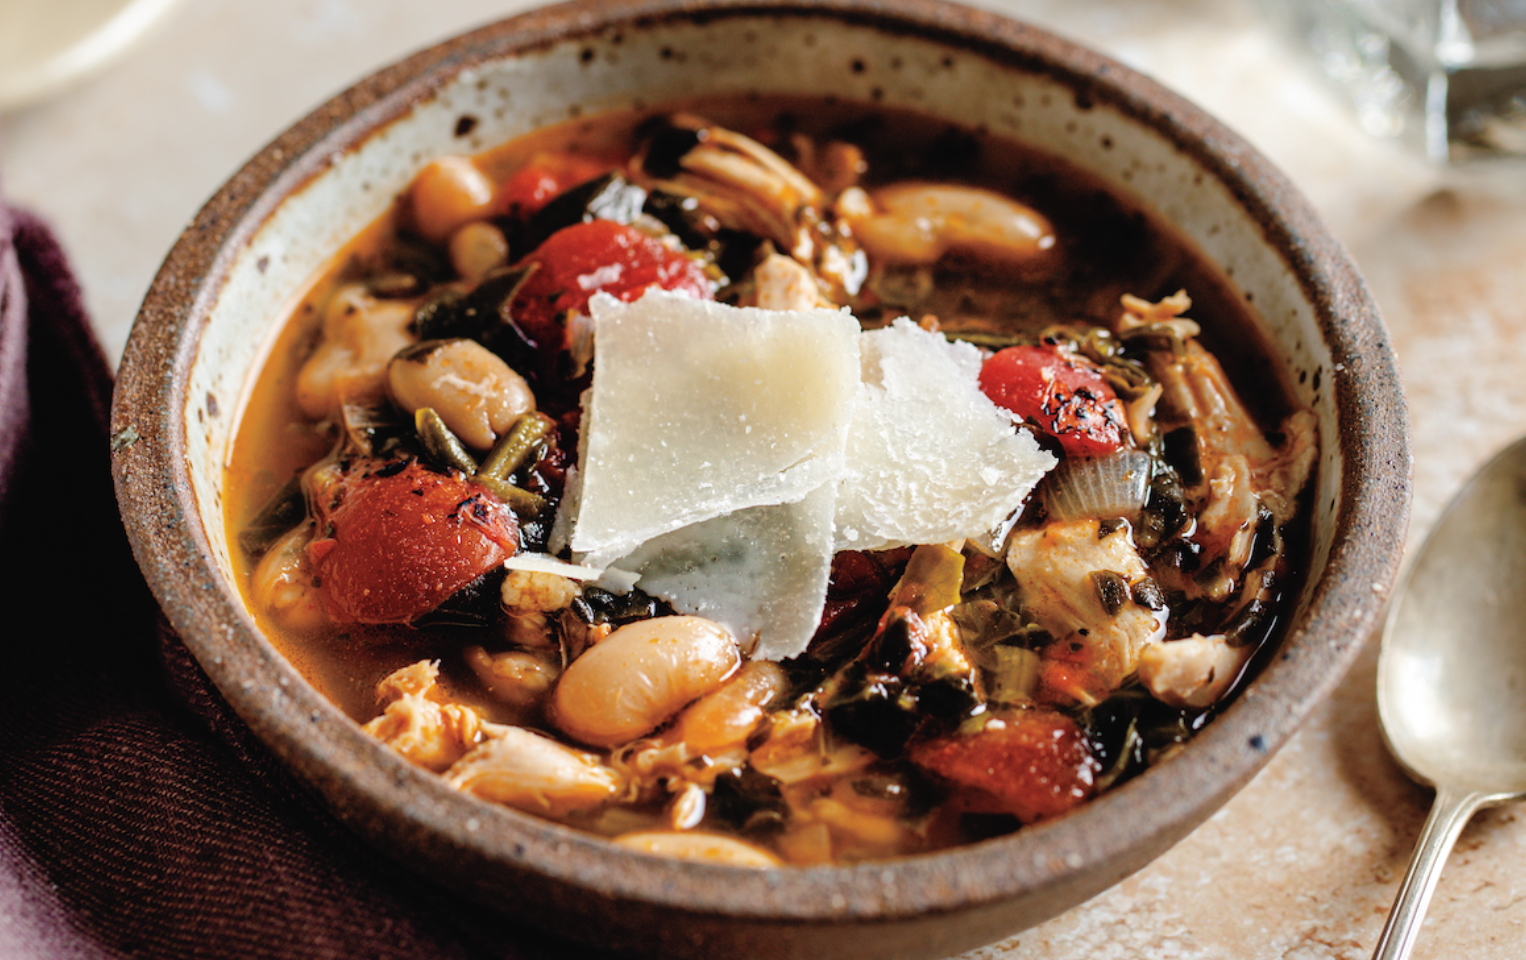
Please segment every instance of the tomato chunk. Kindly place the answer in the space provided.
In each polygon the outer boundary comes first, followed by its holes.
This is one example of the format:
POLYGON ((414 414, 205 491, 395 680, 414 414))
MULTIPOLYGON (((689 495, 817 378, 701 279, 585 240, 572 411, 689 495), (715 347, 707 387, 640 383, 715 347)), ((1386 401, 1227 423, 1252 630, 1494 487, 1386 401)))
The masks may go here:
POLYGON ((529 163, 508 177, 500 188, 499 199, 503 212, 514 216, 529 217, 541 209, 554 198, 569 189, 591 180, 605 172, 609 165, 586 157, 561 154, 536 154, 529 163))
POLYGON ((1118 451, 1126 442, 1126 420, 1122 404, 1096 365, 1084 358, 1043 346, 1013 346, 1000 351, 985 361, 979 377, 980 387, 992 401, 1031 422, 1058 442, 1068 456, 1099 456, 1118 451))
POLYGON ((364 461, 350 468, 318 509, 319 530, 326 535, 309 545, 309 558, 319 579, 319 590, 330 616, 337 622, 394 623, 413 621, 518 551, 518 523, 510 508, 487 490, 457 474, 439 474, 414 461, 364 461))
POLYGON ((1088 800, 1095 792, 1095 779, 1100 767, 1078 725, 1071 718, 1048 709, 1004 712, 976 732, 916 741, 908 749, 913 763, 966 792, 965 809, 971 812, 1011 814, 1026 824, 1061 814, 1088 800))
POLYGON ((565 332, 557 318, 568 311, 586 313, 588 301, 600 291, 628 302, 638 299, 651 285, 700 299, 712 299, 712 285, 700 263, 637 229, 610 221, 596 220, 569 225, 552 235, 523 262, 538 264, 510 306, 514 320, 538 346, 543 355, 557 353, 565 347, 565 332))

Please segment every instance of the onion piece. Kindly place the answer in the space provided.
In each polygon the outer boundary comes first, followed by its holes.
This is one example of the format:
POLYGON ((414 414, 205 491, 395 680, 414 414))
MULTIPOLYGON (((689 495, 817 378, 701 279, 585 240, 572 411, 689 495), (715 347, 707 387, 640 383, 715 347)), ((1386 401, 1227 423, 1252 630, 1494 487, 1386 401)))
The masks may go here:
POLYGON ((1151 457, 1143 450, 1123 450, 1105 457, 1089 458, 1065 458, 1047 477, 1044 484, 1044 498, 1050 517, 1059 520, 1120 517, 1132 521, 1137 517, 1146 500, 1152 471, 1151 457))

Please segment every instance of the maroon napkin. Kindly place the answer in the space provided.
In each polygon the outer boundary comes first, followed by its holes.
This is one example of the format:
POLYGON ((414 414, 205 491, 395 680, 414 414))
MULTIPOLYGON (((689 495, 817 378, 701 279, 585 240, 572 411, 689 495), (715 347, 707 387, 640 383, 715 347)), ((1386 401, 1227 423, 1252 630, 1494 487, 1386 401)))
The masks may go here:
POLYGON ((0 934, 0 956, 9 960, 68 958, 550 958, 589 954, 546 941, 417 877, 363 845, 299 788, 234 716, 173 634, 161 626, 156 606, 138 572, 117 515, 110 474, 107 429, 112 376, 90 328, 62 251, 40 220, 0 204, 0 934))

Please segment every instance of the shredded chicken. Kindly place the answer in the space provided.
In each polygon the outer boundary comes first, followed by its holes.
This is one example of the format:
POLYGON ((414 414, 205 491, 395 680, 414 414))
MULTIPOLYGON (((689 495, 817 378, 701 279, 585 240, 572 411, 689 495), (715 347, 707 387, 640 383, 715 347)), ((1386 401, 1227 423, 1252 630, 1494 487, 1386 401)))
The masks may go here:
POLYGON ((1045 657, 1064 652, 1067 660, 1086 666, 1086 680, 1068 692, 1083 702, 1096 700, 1120 686, 1136 669, 1141 652, 1164 635, 1165 610, 1154 610, 1131 600, 1111 612, 1101 597, 1095 573, 1116 573, 1127 584, 1139 583, 1148 573, 1133 543, 1128 525, 1120 525, 1105 533, 1099 519, 1051 522, 1037 528, 1016 530, 1008 542, 1007 563, 1022 590, 1022 611, 1057 639, 1045 653, 1045 657))
POLYGON ((753 278, 755 286, 754 305, 763 309, 780 310, 804 310, 833 305, 822 294, 814 275, 809 269, 794 259, 772 252, 754 269, 753 278))
POLYGON ((1150 646, 1140 654, 1138 668, 1140 679, 1157 699, 1172 706, 1200 708, 1209 706, 1222 697, 1240 673, 1253 651, 1251 647, 1230 647, 1222 634, 1207 636, 1195 634, 1190 637, 1150 646))
POLYGON ((415 304, 404 300, 379 300, 369 295, 363 286, 356 284, 336 290, 325 309, 320 343, 299 372, 294 395, 305 414, 316 421, 334 415, 343 402, 373 402, 384 396, 387 364, 398 351, 412 344, 415 338, 409 331, 415 304))
POLYGON ((570 748, 552 739, 520 727, 490 725, 487 741, 450 767, 445 774, 450 785, 484 799, 542 815, 558 816, 578 810, 596 807, 617 797, 625 787, 624 778, 596 755, 570 748))
POLYGON ((1283 445, 1274 447, 1250 415, 1216 358, 1195 339, 1199 326, 1181 315, 1191 304, 1184 291, 1154 304, 1126 295, 1119 331, 1149 326, 1168 330, 1182 342, 1180 351, 1150 351, 1149 369, 1163 389, 1159 405, 1161 430, 1189 427, 1194 431, 1201 476, 1186 492, 1190 511, 1197 516, 1197 528, 1191 537, 1202 549, 1202 570, 1218 564, 1213 576, 1170 584, 1190 597, 1203 596, 1218 602, 1228 598, 1236 589, 1250 559, 1263 508, 1277 527, 1293 519, 1297 498, 1313 468, 1318 426, 1312 411, 1302 410, 1288 417, 1281 426, 1283 445))
POLYGON ((770 240, 777 249, 807 267, 838 299, 857 295, 868 272, 867 258, 851 239, 851 231, 835 221, 827 192, 769 147, 741 134, 682 114, 669 119, 675 127, 703 131, 697 143, 678 160, 679 173, 656 184, 664 190, 695 199, 701 211, 721 225, 770 240))
POLYGON ((474 708, 437 699, 438 663, 424 660, 396 671, 378 683, 378 694, 385 706, 382 714, 365 725, 364 729, 415 764, 437 772, 445 770, 475 747, 482 740, 484 722, 474 708))

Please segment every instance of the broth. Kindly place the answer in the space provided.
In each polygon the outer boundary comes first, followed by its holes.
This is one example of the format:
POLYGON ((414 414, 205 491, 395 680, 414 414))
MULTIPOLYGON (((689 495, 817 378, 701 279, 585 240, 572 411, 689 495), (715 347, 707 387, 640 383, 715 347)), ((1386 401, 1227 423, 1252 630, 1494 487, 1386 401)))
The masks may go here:
MULTIPOLYGON (((284 485, 307 470, 308 532, 293 542, 287 588, 301 594, 308 616, 284 614, 261 581, 262 545, 234 557, 239 581, 260 628, 318 689, 349 715, 398 747, 397 727, 381 723, 388 704, 419 703, 467 730, 457 755, 425 762, 478 794, 663 853, 744 862, 816 862, 883 857, 957 844, 1058 814, 1171 754, 1215 711, 1258 646, 1274 641, 1279 599, 1296 587, 1306 511, 1294 508, 1313 459, 1312 423, 1272 375, 1248 305, 1216 268, 1173 231, 1092 177, 1043 152, 922 117, 835 101, 706 98, 672 109, 590 118, 542 131, 472 158, 473 167, 502 194, 524 171, 561 163, 555 194, 590 170, 643 168, 649 198, 660 191, 661 150, 721 142, 733 130, 819 178, 841 177, 882 215, 898 184, 949 184, 1012 200, 1052 227, 1052 245, 1019 257, 966 242, 923 262, 897 263, 869 252, 862 287, 822 266, 822 247, 864 250, 874 232, 848 215, 811 212, 818 257, 803 260, 870 331, 904 315, 984 350, 983 389, 994 399, 992 356, 1055 358, 1140 394, 1108 406, 1081 387, 1080 416, 1113 421, 1102 453, 1029 419, 1028 428, 1064 462, 1028 500, 1010 543, 996 552, 925 544, 836 557, 826 619, 810 650, 776 668, 754 660, 697 690, 651 728, 619 742, 581 729, 553 704, 573 663, 629 626, 609 613, 609 595, 573 585, 583 604, 527 612, 498 602, 501 569, 429 612, 375 624, 342 612, 314 571, 314 544, 333 533, 343 502, 421 455, 413 438, 372 459, 344 449, 315 489, 312 472, 345 438, 334 414, 314 418, 304 387, 341 299, 409 314, 405 339, 438 289, 486 287, 449 276, 445 242, 422 242, 421 185, 339 254, 285 323, 244 409, 225 484, 229 539, 248 536, 284 485), (503 736, 503 728, 549 733, 596 792, 618 781, 601 801, 526 800, 518 787, 474 788, 461 755, 503 736), (1059 632, 1041 604, 1050 589, 1024 570, 1095 562, 1092 543, 1109 545, 1091 580, 1111 618, 1163 623, 1156 636, 1118 640, 1129 662, 1108 667, 1100 631, 1059 632), (1130 452, 1149 458, 1150 487, 1125 524, 1114 516, 1065 517, 1056 478, 1130 452), (742 740, 708 752, 676 738, 698 706, 749 682, 767 704, 742 740), (1180 406, 1227 389, 1234 382, 1231 439, 1215 441, 1180 406), (1046 542, 1091 523, 1067 558, 1019 563, 1017 542, 1046 542), (958 576, 958 602, 928 611, 907 600, 917 586, 958 576), (1254 508, 1222 537, 1210 530, 1233 498, 1212 493, 1207 471, 1254 508), (1173 687, 1192 644, 1208 675, 1173 687), (993 786, 968 771, 995 758, 1005 767, 993 786), (1170 296, 1185 289, 1201 336, 1170 296), (512 670, 518 687, 508 696, 493 684, 512 670), (379 293, 400 276, 416 286, 379 293), (805 757, 827 772, 799 773, 805 757), (702 850, 693 837, 722 838, 702 850)), ((577 395, 588 379, 563 377, 566 351, 528 376, 551 431, 515 482, 557 504, 563 467, 576 455, 577 395)), ((769 252, 713 216, 702 264, 724 300, 764 297, 752 272, 769 252)), ((535 221, 498 200, 484 221, 508 238, 514 261, 539 248, 535 221)), ((533 553, 550 533, 541 517, 514 513, 519 553, 533 553)), ((521 344, 512 356, 524 366, 545 358, 521 344)), ((653 236, 668 229, 646 217, 633 222, 653 236)), ((843 188, 822 192, 846 209, 843 188)), ((649 610, 674 613, 659 597, 649 610)))

